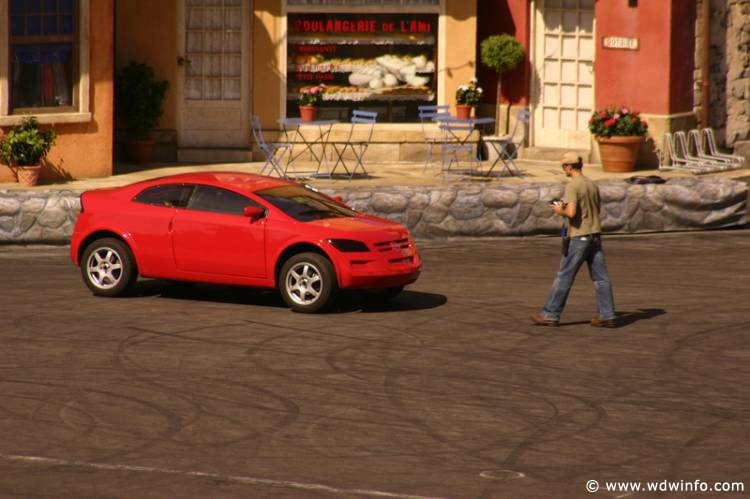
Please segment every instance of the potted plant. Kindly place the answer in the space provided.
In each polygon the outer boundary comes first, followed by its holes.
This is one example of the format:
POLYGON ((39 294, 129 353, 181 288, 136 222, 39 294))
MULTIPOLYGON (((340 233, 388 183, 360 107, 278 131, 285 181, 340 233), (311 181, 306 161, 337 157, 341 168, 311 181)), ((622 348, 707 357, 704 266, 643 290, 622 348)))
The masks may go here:
POLYGON ((49 152, 56 139, 56 134, 53 130, 39 131, 37 117, 30 116, 23 119, 22 123, 5 134, 0 142, 0 158, 9 165, 16 175, 19 183, 27 187, 37 185, 41 166, 41 162, 49 152))
POLYGON ((456 92, 456 114, 458 119, 470 119, 472 110, 479 102, 483 92, 482 88, 477 86, 478 81, 476 78, 472 78, 469 84, 459 86, 456 92))
POLYGON ((300 93, 298 102, 299 106, 300 116, 303 122, 311 122, 315 120, 317 108, 322 101, 324 90, 325 92, 326 85, 321 83, 321 84, 315 86, 302 88, 300 93))
POLYGON ((516 68, 525 59, 523 47, 515 37, 509 34, 491 35, 480 43, 480 59, 482 63, 497 72, 496 117, 496 133, 499 133, 500 121, 501 95, 502 76, 503 74, 516 68))
POLYGON ((638 112, 634 112, 626 107, 610 107, 593 112, 588 125, 590 131, 594 136, 598 144, 603 170, 611 172, 625 172, 633 170, 644 138, 648 130, 648 125, 638 112))
POLYGON ((163 112, 162 104, 169 86, 168 81, 156 81, 152 68, 144 63, 136 62, 131 62, 117 72, 115 84, 116 108, 118 125, 123 131, 126 138, 125 142, 128 159, 136 163, 141 164, 151 161, 153 152, 154 142, 150 135, 152 131, 156 126, 163 112))

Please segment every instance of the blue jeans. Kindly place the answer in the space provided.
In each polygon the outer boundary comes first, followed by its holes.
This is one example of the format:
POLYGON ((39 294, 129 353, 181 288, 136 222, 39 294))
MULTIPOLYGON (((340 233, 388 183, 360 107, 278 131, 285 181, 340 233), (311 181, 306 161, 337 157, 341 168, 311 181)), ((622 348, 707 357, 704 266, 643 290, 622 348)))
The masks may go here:
POLYGON ((613 294, 599 235, 587 236, 571 238, 567 256, 562 257, 559 271, 554 281, 546 302, 542 310, 542 314, 546 319, 559 320, 575 278, 584 261, 588 264, 589 273, 595 288, 599 320, 615 319, 613 294))

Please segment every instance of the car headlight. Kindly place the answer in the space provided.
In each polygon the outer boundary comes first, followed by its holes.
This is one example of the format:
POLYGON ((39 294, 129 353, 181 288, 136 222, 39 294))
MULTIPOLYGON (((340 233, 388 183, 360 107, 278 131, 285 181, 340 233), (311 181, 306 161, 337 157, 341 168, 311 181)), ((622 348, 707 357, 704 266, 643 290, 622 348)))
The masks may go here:
POLYGON ((370 251, 367 245, 360 241, 345 239, 329 239, 328 242, 334 247, 338 250, 345 253, 360 252, 368 252, 370 251))

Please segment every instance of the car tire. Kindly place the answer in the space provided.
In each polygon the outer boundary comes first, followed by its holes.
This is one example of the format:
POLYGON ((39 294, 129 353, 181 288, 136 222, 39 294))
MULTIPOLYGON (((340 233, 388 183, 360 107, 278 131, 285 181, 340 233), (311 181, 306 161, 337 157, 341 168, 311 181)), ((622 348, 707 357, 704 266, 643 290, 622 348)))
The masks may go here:
POLYGON ((325 257, 316 253, 300 253, 289 258, 282 267, 279 277, 279 289, 284 300, 289 307, 296 312, 313 313, 323 310, 333 302, 338 289, 335 270, 331 262, 325 257))
POLYGON ((81 261, 81 271, 84 282, 94 295, 98 296, 109 297, 119 296, 127 292, 137 280, 137 270, 132 253, 128 246, 118 239, 112 238, 102 238, 94 241, 87 246, 83 253, 81 261))

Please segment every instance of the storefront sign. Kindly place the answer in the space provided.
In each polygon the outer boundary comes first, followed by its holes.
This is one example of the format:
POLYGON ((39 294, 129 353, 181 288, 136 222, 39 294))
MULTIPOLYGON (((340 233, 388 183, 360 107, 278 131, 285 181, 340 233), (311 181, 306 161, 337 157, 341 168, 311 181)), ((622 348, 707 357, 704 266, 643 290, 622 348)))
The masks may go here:
POLYGON ((299 18, 293 24, 293 33, 349 34, 377 34, 400 33, 430 33, 434 30, 430 21, 416 19, 400 20, 390 18, 386 20, 366 19, 343 19, 339 18, 311 19, 299 18))
POLYGON ((603 37, 603 48, 626 50, 639 50, 639 39, 637 38, 617 37, 612 36, 608 37, 603 37))

